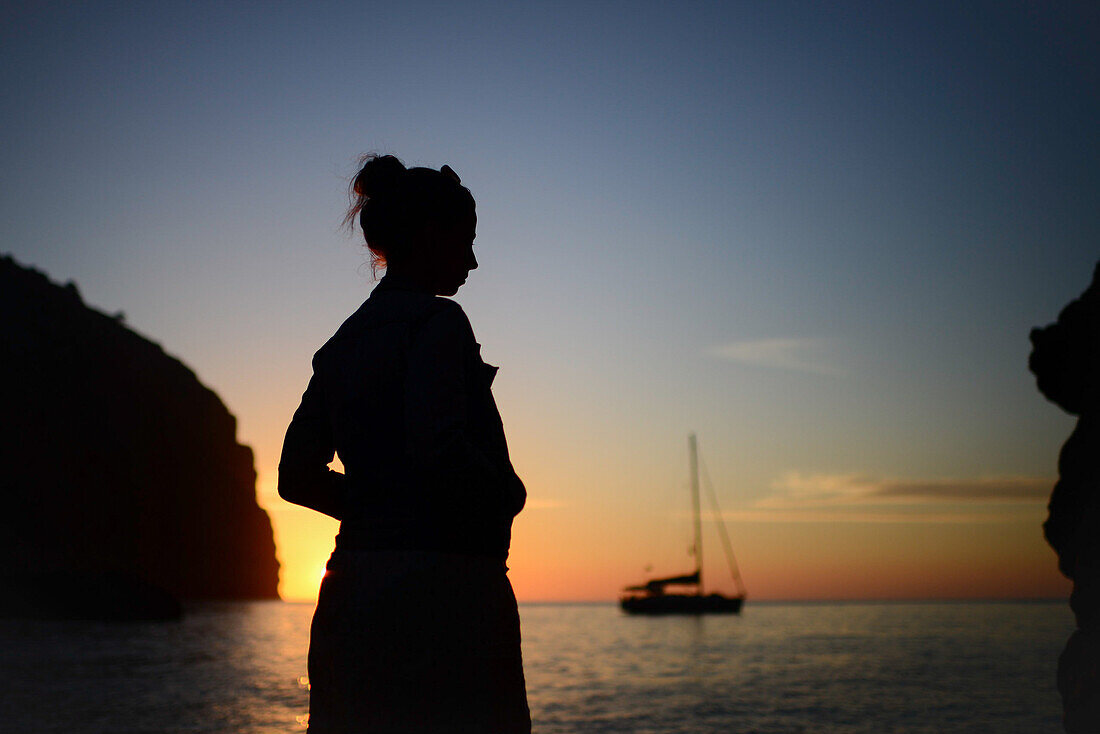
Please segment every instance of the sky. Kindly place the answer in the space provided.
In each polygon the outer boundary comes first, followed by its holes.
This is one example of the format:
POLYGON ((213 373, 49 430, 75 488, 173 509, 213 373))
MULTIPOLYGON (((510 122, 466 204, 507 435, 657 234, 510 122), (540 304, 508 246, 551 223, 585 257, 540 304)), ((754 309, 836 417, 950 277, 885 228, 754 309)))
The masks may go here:
MULTIPOLYGON (((1089 3, 368 3, 28 3, 0 10, 0 251, 79 287, 87 303, 113 314, 190 366, 238 418, 239 440, 255 449, 258 500, 274 521, 283 598, 313 599, 337 523, 280 500, 275 489, 282 436, 310 375, 310 357, 369 293, 375 281, 361 239, 339 229, 356 160, 363 152, 395 153, 409 165, 452 166, 477 199, 479 268, 456 298, 471 319, 486 360, 501 367, 493 388, 530 502, 514 525, 510 576, 520 600, 612 600, 627 583, 691 570, 687 435, 694 431, 752 599, 1055 597, 1069 592, 1040 533, 1059 449, 1074 421, 1040 396, 1027 369, 1028 335, 1086 287, 1100 252, 1100 12, 1089 3)), ((711 517, 703 541, 707 587, 732 589, 711 517)))

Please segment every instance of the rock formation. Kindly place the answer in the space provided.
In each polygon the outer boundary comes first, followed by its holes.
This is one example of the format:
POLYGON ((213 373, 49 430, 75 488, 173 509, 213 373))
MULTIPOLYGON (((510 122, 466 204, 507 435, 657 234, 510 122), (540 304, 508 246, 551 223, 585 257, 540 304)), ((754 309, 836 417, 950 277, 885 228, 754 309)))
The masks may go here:
POLYGON ((256 502, 252 451, 236 441, 236 422, 216 394, 201 384, 192 371, 152 342, 124 326, 121 315, 109 316, 85 306, 74 284, 59 286, 8 257, 0 258, 0 552, 0 615, 40 616, 169 617, 178 612, 176 600, 277 598, 278 569, 270 520, 256 502))
POLYGON ((1033 347, 1029 365, 1044 396, 1069 413, 1078 416, 1077 425, 1059 454, 1059 476, 1049 504, 1049 516, 1044 525, 1045 536, 1058 555, 1060 571, 1074 582, 1070 602, 1078 626, 1059 659, 1058 684, 1063 703, 1066 732, 1100 732, 1100 263, 1091 284, 1082 296, 1065 307, 1054 324, 1031 332, 1033 347))

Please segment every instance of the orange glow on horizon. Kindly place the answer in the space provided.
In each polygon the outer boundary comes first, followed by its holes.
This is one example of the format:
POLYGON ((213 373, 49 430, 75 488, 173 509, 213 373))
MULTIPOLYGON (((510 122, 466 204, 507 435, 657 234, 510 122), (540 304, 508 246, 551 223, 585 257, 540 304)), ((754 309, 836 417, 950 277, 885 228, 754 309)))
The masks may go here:
MULTIPOLYGON (((1071 584, 1057 572, 1054 554, 1042 543, 1041 532, 1029 523, 975 525, 922 523, 904 524, 847 524, 840 527, 825 523, 730 523, 744 578, 752 600, 849 600, 1067 598, 1071 584)), ((577 518, 567 511, 532 509, 517 518, 508 572, 519 601, 614 601, 623 587, 651 576, 690 570, 691 560, 685 553, 645 572, 649 557, 636 555, 643 543, 599 528, 594 518, 577 518)), ((330 518, 274 500, 281 505, 270 509, 281 567, 279 593, 284 600, 315 601, 338 525, 330 518)), ((712 552, 703 574, 708 591, 732 592, 732 583, 720 553, 712 552)))

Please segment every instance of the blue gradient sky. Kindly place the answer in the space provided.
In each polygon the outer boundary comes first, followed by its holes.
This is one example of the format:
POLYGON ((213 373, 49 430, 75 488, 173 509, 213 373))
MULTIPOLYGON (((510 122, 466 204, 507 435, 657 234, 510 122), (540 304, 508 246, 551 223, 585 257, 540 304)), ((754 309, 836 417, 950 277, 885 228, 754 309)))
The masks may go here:
POLYGON ((287 596, 310 594, 335 528, 281 502, 273 492, 282 434, 308 377, 310 355, 367 294, 373 282, 359 241, 339 231, 348 177, 362 151, 394 152, 410 164, 452 165, 478 198, 480 267, 460 295, 489 361, 502 366, 495 390, 532 506, 517 522, 512 575, 521 598, 609 598, 648 564, 675 572, 686 560, 686 432, 696 429, 754 594, 775 597, 1058 593, 1062 588, 1038 529, 1058 450, 1073 422, 1040 398, 1026 369, 1029 328, 1047 322, 1086 285, 1100 250, 1100 30, 1094 5, 1016 3, 822 4, 769 2, 656 4, 235 3, 31 4, 2 12, 0 50, 2 250, 60 280, 75 279, 90 304, 115 312, 194 368, 239 418, 240 438, 256 450, 260 500, 275 517, 287 596), (907 501, 882 499, 898 485, 907 501))

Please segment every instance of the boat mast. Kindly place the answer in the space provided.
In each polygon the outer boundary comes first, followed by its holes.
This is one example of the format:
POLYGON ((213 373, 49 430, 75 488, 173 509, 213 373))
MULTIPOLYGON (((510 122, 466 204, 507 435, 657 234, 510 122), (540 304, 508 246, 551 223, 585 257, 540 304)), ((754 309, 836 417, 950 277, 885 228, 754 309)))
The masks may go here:
POLYGON ((701 596, 703 591, 702 571, 703 567, 701 521, 698 463, 696 437, 695 433, 690 433, 688 439, 689 444, 690 470, 694 519, 694 554, 696 561, 696 574, 698 579, 697 594, 701 596))

